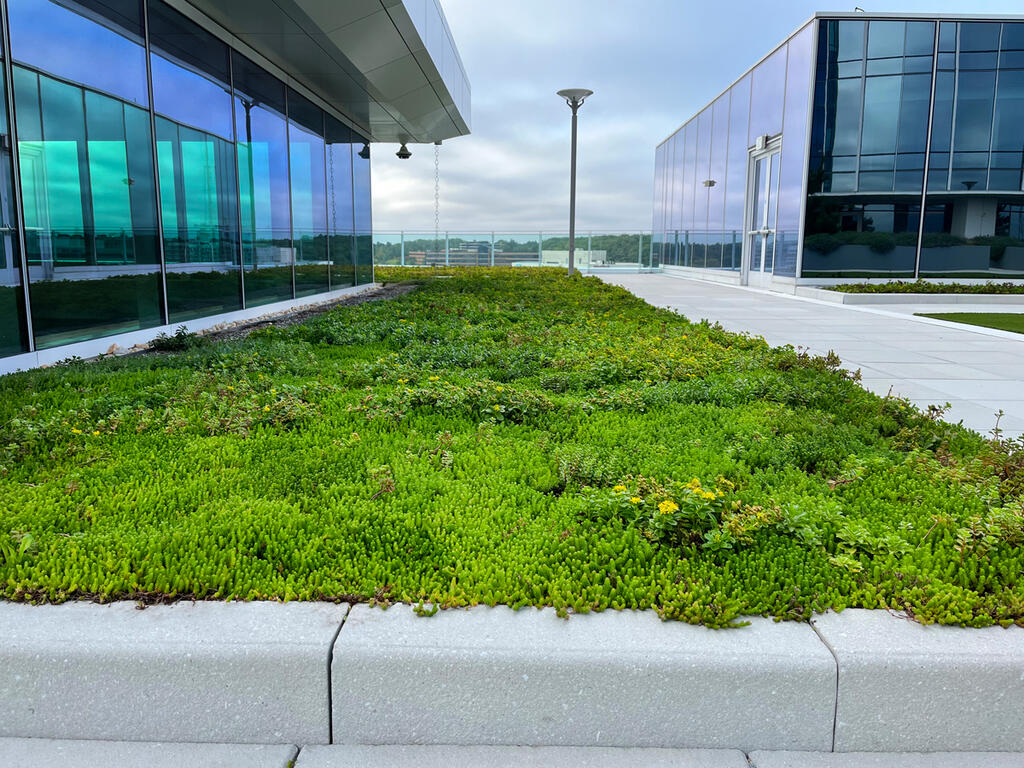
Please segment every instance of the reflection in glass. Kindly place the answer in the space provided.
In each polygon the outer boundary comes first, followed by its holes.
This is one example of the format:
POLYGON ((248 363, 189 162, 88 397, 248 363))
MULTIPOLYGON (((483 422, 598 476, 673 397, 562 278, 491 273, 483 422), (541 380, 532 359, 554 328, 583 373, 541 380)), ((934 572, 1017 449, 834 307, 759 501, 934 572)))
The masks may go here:
POLYGON ((796 276, 800 221, 800 207, 804 178, 804 154, 807 141, 807 120, 810 80, 813 70, 813 26, 809 25, 788 42, 788 75, 786 89, 780 176, 777 186, 778 207, 773 268, 775 274, 790 277, 796 276))
POLYGON ((242 308, 239 261, 238 216, 234 155, 231 144, 215 136, 179 125, 163 118, 157 118, 157 147, 165 257, 167 268, 167 294, 170 323, 242 308))
POLYGON ((9 0, 8 4, 13 60, 56 77, 114 95, 139 105, 148 105, 145 53, 142 36, 141 0, 113 0, 84 2, 40 0, 9 0))
MULTIPOLYGON (((12 156, 9 142, 2 142, 0 146, 0 357, 28 351, 23 285, 18 244, 18 227, 14 216, 12 156)), ((0 109, 0 134, 6 136, 10 133, 5 109, 0 109)), ((0 104, 6 104, 6 91, 4 78, 0 76, 0 104)))
POLYGON ((34 331, 39 348, 156 325, 161 321, 155 201, 149 114, 129 104, 16 67, 15 72, 15 97, 18 111, 19 153, 34 331))
POLYGON ((154 104, 159 115, 156 120, 158 170, 166 268, 168 315, 171 323, 242 308, 241 299, 236 168, 234 156, 228 47, 164 4, 153 3, 149 12, 154 104))
POLYGON ((289 155, 291 186, 292 234, 295 257, 295 296, 305 296, 329 290, 328 261, 324 118, 322 110, 289 88, 288 95, 289 125, 289 155))
POLYGON ((329 235, 330 281, 332 288, 336 289, 355 285, 353 197, 352 182, 352 134, 349 128, 329 115, 326 119, 327 222, 329 235))
POLYGON ((178 122, 230 140, 233 136, 228 46, 160 1, 149 5, 149 26, 154 105, 155 111, 178 122))
POLYGON ((252 306, 293 298, 293 255, 289 190, 288 145, 284 87, 282 83, 237 53, 232 52, 235 93, 235 107, 243 262, 246 305, 252 306))
POLYGON ((370 150, 368 141, 353 132, 354 143, 352 159, 353 163, 353 190, 355 245, 355 262, 356 282, 359 285, 373 282, 370 168, 370 150), (355 148, 361 145, 361 149, 355 148))

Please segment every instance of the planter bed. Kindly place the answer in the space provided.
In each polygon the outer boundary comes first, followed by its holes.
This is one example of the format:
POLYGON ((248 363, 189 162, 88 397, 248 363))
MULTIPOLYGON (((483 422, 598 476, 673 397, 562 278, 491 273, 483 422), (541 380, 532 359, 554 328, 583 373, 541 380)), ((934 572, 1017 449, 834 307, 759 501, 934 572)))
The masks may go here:
POLYGON ((829 607, 899 608, 921 621, 975 626, 1024 624, 1024 520, 1018 445, 990 443, 975 433, 925 416, 904 400, 880 398, 862 389, 833 359, 812 358, 653 308, 619 288, 550 270, 439 270, 445 281, 417 270, 377 269, 378 281, 419 280, 419 289, 396 300, 341 307, 289 328, 258 330, 245 339, 221 342, 181 341, 182 352, 62 366, 0 378, 0 596, 13 601, 235 599, 551 607, 563 615, 615 608, 654 609, 663 617, 722 628, 754 615, 803 620, 829 607))

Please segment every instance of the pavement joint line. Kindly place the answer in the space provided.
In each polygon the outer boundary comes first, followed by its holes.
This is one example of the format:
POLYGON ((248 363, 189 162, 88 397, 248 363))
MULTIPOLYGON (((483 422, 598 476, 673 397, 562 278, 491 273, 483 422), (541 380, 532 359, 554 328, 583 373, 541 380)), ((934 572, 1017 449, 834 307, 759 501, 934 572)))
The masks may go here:
MULTIPOLYGON (((906 320, 943 328, 968 332, 991 337, 1022 341, 1024 335, 1014 332, 966 324, 880 309, 870 306, 832 302, 784 292, 746 286, 720 283, 694 276, 660 273, 667 277, 701 283, 763 295, 788 299, 823 306, 906 320)), ((933 306, 940 309, 945 305, 937 304, 933 306)), ((913 304, 912 300, 907 304, 913 304)))
POLYGON ((327 654, 327 681, 328 735, 328 744, 334 744, 333 721, 333 703, 332 680, 332 669, 335 645, 339 636, 352 609, 352 604, 349 603, 347 609, 338 626, 329 644, 327 654))
MULTIPOLYGON (((836 734, 836 727, 838 719, 840 673, 838 656, 832 646, 816 627, 815 621, 812 618, 809 622, 811 628, 819 639, 829 651, 835 661, 836 671, 835 699, 833 715, 832 744, 832 751, 835 752, 836 734)), ((748 760, 750 759, 748 754, 748 760)))

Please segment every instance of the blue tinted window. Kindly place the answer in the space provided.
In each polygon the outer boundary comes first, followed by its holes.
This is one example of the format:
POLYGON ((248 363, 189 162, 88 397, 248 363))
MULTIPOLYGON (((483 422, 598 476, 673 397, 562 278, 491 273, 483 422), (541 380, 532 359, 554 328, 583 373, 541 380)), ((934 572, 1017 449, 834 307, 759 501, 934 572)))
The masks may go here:
POLYGON ((943 52, 952 52, 956 50, 957 24, 954 22, 940 22, 939 43, 939 50, 943 52))
MULTIPOLYGON (((353 136, 349 128, 328 115, 326 121, 327 203, 327 218, 329 237, 329 254, 331 262, 331 287, 336 288, 355 285, 354 260, 354 221, 352 175, 353 136)), ((661 167, 664 174, 664 159, 661 167)), ((361 150, 361 145, 354 150, 361 150)), ((661 154, 664 158, 663 146, 661 154)))
POLYGON ((250 306, 291 298, 293 294, 293 259, 289 189, 287 125, 285 115, 285 95, 283 83, 233 51, 232 57, 235 91, 235 110, 241 219, 241 228, 246 304, 250 306))
POLYGON ((8 3, 13 60, 70 81, 109 93, 138 104, 148 104, 145 55, 142 39, 141 8, 138 0, 81 3, 69 2, 56 3, 49 0, 12 0, 8 3), (98 15, 105 23, 93 20, 98 15))
POLYGON ((775 135, 781 132, 783 119, 782 108, 784 100, 787 49, 783 47, 755 68, 752 74, 753 78, 750 120, 750 132, 748 136, 748 146, 753 145, 757 137, 763 135, 775 135))
POLYGON ((1004 71, 999 74, 995 108, 995 119, 993 129, 993 150, 1024 150, 1024 69, 1014 71, 1004 71))
POLYGON ((747 127, 749 112, 751 82, 748 75, 730 89, 730 113, 725 215, 725 228, 731 230, 742 230, 745 210, 746 180, 748 158, 747 127))
POLYGON ((868 37, 867 54, 869 58, 894 57, 904 55, 904 40, 906 32, 906 23, 899 21, 870 21, 868 28, 868 37))
POLYGON ((995 83, 995 72, 959 72, 956 111, 954 122, 954 151, 988 151, 992 124, 992 114, 995 83))
POLYGON ((364 147, 366 151, 354 151, 353 156, 354 218, 356 234, 355 257, 357 285, 372 282, 372 215, 369 143, 354 133, 355 145, 364 147))
POLYGON ((922 55, 929 55, 933 54, 935 27, 934 22, 908 22, 906 26, 906 34, 905 55, 909 56, 922 55))
POLYGON ((861 21, 845 21, 832 22, 838 26, 838 60, 862 59, 864 55, 864 48, 866 23, 861 21))
POLYGON ((903 59, 897 58, 892 58, 888 59, 868 60, 866 72, 869 75, 874 75, 897 74, 903 72, 903 59))
POLYGON ((1024 51, 1024 23, 1005 23, 1002 28, 1001 49, 1003 50, 1024 51))
POLYGON ((19 150, 27 256, 32 271, 30 282, 35 340, 41 348, 157 325, 163 320, 160 300, 154 178, 149 113, 126 102, 17 68, 15 97, 19 120, 19 150))
MULTIPOLYGON (((23 279, 18 249, 19 226, 14 216, 12 186, 13 178, 10 152, 0 152, 0 226, 6 230, 6 234, 0 241, 0 357, 27 351, 27 330, 25 318, 23 279)), ((10 135, 5 110, 0 109, 0 133, 10 135)), ((7 99, 4 78, 0 76, 0 101, 7 99)))
POLYGON ((861 149, 862 153, 890 153, 895 152, 898 126, 901 77, 897 76, 868 78, 865 87, 861 149))
POLYGON ((960 24, 960 51, 995 51, 999 49, 1000 24, 987 22, 966 22, 960 24))
POLYGON ((308 295, 328 290, 327 216, 324 117, 321 110, 290 88, 288 94, 289 120, 289 145, 293 243, 296 265, 296 296, 308 295))
POLYGON ((230 88, 230 77, 227 46, 163 3, 152 3, 149 13, 154 105, 156 111, 180 123, 201 129, 228 139, 233 139, 230 88))
POLYGON ((904 64, 903 71, 909 73, 930 73, 932 68, 932 56, 915 56, 904 58, 904 64))
POLYGON ((928 116, 931 86, 931 74, 904 75, 902 86, 899 120, 898 143, 898 152, 924 152, 927 139, 928 116))

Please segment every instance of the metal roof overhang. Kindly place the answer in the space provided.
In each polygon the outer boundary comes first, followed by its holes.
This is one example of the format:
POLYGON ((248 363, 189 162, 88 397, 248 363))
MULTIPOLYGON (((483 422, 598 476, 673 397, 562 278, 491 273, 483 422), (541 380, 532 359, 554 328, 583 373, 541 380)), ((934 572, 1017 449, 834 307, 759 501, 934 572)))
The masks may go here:
POLYGON ((437 0, 185 0, 189 4, 339 112, 372 141, 430 143, 470 133, 469 83, 437 0))

